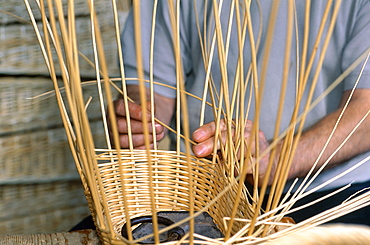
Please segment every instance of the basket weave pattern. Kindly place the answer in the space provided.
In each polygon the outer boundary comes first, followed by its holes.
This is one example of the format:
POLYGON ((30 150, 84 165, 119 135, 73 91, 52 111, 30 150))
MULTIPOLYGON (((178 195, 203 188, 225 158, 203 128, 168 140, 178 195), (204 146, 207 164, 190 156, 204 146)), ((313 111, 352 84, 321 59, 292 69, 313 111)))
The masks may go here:
MULTIPOLYGON (((95 217, 99 216, 96 212, 103 212, 113 225, 116 234, 113 238, 104 228, 108 226, 107 221, 99 226, 102 239, 110 243, 123 244, 119 237, 122 226, 126 223, 127 219, 125 211, 128 211, 130 219, 135 217, 153 214, 151 203, 150 192, 152 191, 155 197, 156 212, 163 211, 190 211, 191 202, 195 211, 205 211, 209 213, 219 228, 224 229, 223 218, 231 214, 233 201, 236 197, 236 191, 231 187, 226 193, 219 195, 231 183, 223 173, 222 164, 214 165, 206 159, 200 159, 193 157, 189 160, 184 154, 179 155, 175 152, 167 151, 151 151, 150 162, 146 151, 138 150, 131 152, 121 149, 119 162, 115 152, 98 152, 97 158, 98 162, 98 173, 95 184, 89 184, 90 189, 92 185, 98 186, 99 200, 106 200, 107 206, 99 205, 93 199, 88 199, 95 217), (189 196, 190 182, 193 193, 193 199, 189 196), (125 198, 127 210, 123 207, 125 198), (193 181, 189 182, 189 172, 193 181), (149 175, 151 171, 152 183, 149 175), (189 169, 188 160, 190 163, 191 169, 189 169)), ((243 210, 247 205, 240 205, 237 216, 241 218, 247 210, 243 210)), ((238 230, 238 225, 232 228, 238 230)), ((242 198, 242 202, 246 200, 242 198)))

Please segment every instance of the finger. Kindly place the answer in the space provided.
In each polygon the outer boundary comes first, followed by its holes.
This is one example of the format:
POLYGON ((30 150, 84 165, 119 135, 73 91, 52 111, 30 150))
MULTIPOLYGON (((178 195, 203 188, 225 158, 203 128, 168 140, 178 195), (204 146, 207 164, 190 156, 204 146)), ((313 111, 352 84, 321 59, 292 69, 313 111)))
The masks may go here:
MULTIPOLYGON (((152 123, 149 123, 145 124, 140 121, 134 120, 130 120, 130 125, 129 125, 128 124, 127 118, 123 117, 117 117, 117 124, 118 132, 122 134, 130 133, 129 132, 129 127, 130 126, 131 131, 130 132, 134 134, 143 134, 144 132, 144 127, 148 127, 149 134, 150 133, 154 132, 153 131, 152 123)), ((161 124, 155 123, 155 125, 154 129, 156 134, 160 134, 160 133, 164 132, 164 128, 161 124)))
MULTIPOLYGON (((145 144, 145 136, 141 134, 135 134, 131 136, 131 142, 133 147, 135 148, 146 145, 145 144)), ((130 140, 129 135, 125 134, 121 135, 120 134, 119 139, 121 148, 122 148, 126 149, 130 147, 130 140)), ((152 135, 147 136, 148 139, 150 144, 153 142, 153 138, 152 135)))
MULTIPOLYGON (((146 136, 143 134, 132 134, 131 136, 132 146, 135 148, 143 146, 145 147, 146 140, 147 138, 149 140, 149 144, 152 144, 153 142, 154 135, 152 134, 148 134, 150 135, 146 136)), ((129 148, 130 146, 129 142, 130 138, 128 134, 120 134, 119 136, 119 140, 121 148, 129 148)), ((162 133, 158 134, 155 135, 157 141, 159 141, 163 139, 165 135, 165 134, 164 130, 162 133)))
MULTIPOLYGON (((214 144, 217 143, 216 149, 219 150, 221 149, 221 144, 225 145, 228 139, 227 126, 224 119, 221 119, 218 127, 220 134, 216 142, 216 133, 217 125, 215 121, 205 124, 196 130, 193 134, 193 140, 200 144, 193 146, 193 151, 196 156, 201 157, 206 157, 213 153, 214 149, 214 144)), ((234 139, 234 126, 232 126, 231 131, 232 139, 234 139)))
MULTIPOLYGON (((146 148, 146 147, 144 144, 143 146, 135 147, 135 149, 141 150, 145 150, 146 148)), ((151 143, 149 146, 150 149, 154 149, 154 143, 151 143)))
POLYGON ((266 138, 264 133, 261 130, 258 132, 258 142, 255 141, 257 140, 255 137, 254 139, 251 143, 250 139, 251 135, 252 135, 250 131, 245 131, 244 136, 246 144, 245 152, 249 152, 252 156, 256 157, 262 153, 268 148, 269 144, 266 138), (257 153, 257 148, 256 146, 258 143, 258 151, 257 153))
MULTIPOLYGON (((212 153, 214 149, 215 138, 216 139, 215 135, 217 127, 216 123, 213 120, 212 122, 205 124, 194 131, 193 136, 194 141, 200 144, 193 146, 193 151, 196 156, 201 157, 205 157, 212 153)), ((245 146, 246 147, 245 152, 247 152, 247 146, 250 153, 254 154, 256 148, 254 142, 250 142, 251 133, 253 129, 253 125, 252 121, 248 120, 244 126, 244 139, 246 143, 245 146), (253 143, 250 146, 249 143, 253 143)), ((217 141, 217 150, 221 150, 220 149, 221 144, 225 145, 228 139, 227 129, 227 125, 224 120, 221 120, 219 126, 220 136, 217 141)), ((235 134, 236 133, 234 124, 231 128, 231 136, 233 141, 236 139, 235 134)), ((240 148, 237 153, 237 157, 240 157, 240 148)))
MULTIPOLYGON (((201 142, 213 136, 214 136, 217 126, 215 120, 211 122, 203 125, 196 130, 194 131, 193 136, 194 141, 199 142, 201 142)), ((253 127, 252 121, 248 120, 246 121, 244 133, 249 134, 252 130, 252 125, 253 127)), ((220 131, 224 131, 227 130, 227 124, 223 118, 221 121, 220 119, 219 127, 218 125, 220 131)), ((231 128, 232 130, 236 127, 232 124, 231 128)))
POLYGON ((213 149, 213 141, 211 142, 211 146, 208 142, 208 140, 205 141, 197 145, 193 146, 192 150, 193 150, 194 155, 198 157, 206 157, 210 155, 212 153, 213 149))
MULTIPOLYGON (((127 103, 128 105, 128 113, 125 106, 125 103, 123 99, 118 100, 114 101, 114 106, 116 115, 125 117, 129 115, 132 119, 138 120, 142 120, 143 115, 142 106, 139 104, 133 103, 128 101, 127 103)), ((150 120, 151 118, 150 107, 150 103, 151 102, 147 101, 147 120, 150 120)))
MULTIPOLYGON (((200 127, 193 132, 193 140, 196 142, 202 142, 214 136, 217 126, 215 121, 212 121, 212 122, 205 124, 200 127)), ((219 126, 219 130, 222 131, 226 130, 226 125, 224 121, 225 120, 221 120, 219 126)))
MULTIPOLYGON (((218 140, 216 141, 214 136, 212 136, 194 146, 193 147, 193 153, 198 157, 206 157, 212 154, 214 150, 215 145, 213 144, 217 143, 217 144, 216 149, 217 150, 219 150, 221 147, 220 140, 218 140)), ((226 131, 222 131, 221 133, 221 137, 220 138, 223 145, 225 144, 226 140, 226 131)))

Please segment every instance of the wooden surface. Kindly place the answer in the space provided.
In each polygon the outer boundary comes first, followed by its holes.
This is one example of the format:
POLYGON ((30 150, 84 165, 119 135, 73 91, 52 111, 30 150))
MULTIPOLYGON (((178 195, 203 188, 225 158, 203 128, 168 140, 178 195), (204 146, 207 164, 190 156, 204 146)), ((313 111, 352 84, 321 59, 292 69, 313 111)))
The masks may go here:
POLYGON ((67 232, 63 233, 45 234, 20 235, 0 235, 0 245, 31 245, 35 244, 52 245, 77 245, 81 244, 86 245, 99 245, 101 244, 98 237, 96 231, 92 230, 80 230, 82 231, 67 232))

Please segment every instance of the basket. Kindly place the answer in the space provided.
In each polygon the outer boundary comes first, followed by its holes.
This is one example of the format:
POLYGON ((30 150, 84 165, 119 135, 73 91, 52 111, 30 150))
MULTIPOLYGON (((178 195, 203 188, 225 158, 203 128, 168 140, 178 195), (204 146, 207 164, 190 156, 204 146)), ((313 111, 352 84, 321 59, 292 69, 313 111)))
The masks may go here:
MULTIPOLYGON (((228 174, 225 165, 221 162, 215 164, 208 160, 194 157, 179 151, 143 150, 113 150, 108 147, 99 148, 97 142, 89 138, 95 133, 88 121, 90 117, 89 112, 84 113, 85 104, 82 99, 87 95, 84 91, 80 92, 80 85, 71 80, 69 90, 69 106, 80 112, 75 114, 65 112, 65 116, 76 122, 67 133, 69 136, 76 135, 76 139, 70 142, 71 149, 77 159, 76 164, 84 189, 88 204, 101 239, 104 244, 123 244, 140 242, 141 238, 128 240, 121 234, 123 226, 130 223, 131 219, 147 215, 155 216, 160 211, 183 211, 191 214, 208 213, 218 229, 226 233, 230 231, 225 218, 235 214, 235 218, 243 219, 243 221, 235 220, 231 226, 231 235, 236 233, 248 224, 244 218, 252 216, 246 192, 240 192, 238 188, 242 186, 236 181, 233 175, 228 174), (234 214, 235 201, 239 203, 234 214)), ((103 97, 108 100, 108 79, 102 71, 103 83, 103 97)), ((104 19, 100 24, 102 32, 103 41, 108 39, 109 35, 103 34, 107 25, 104 19)), ((82 77, 84 73, 83 65, 81 65, 77 75, 82 77)), ((80 30, 79 21, 79 16, 76 16, 76 29, 80 30)), ((105 53, 105 57, 110 57, 109 53, 105 53)), ((187 221, 181 220, 182 225, 187 221)), ((111 64, 108 58, 107 65, 111 64)), ((110 33, 114 36, 114 30, 110 33)), ((79 46, 79 50, 85 50, 79 46)), ((72 63, 67 67, 73 67, 72 63)), ((61 102, 63 98, 58 98, 61 102)))
POLYGON ((292 244, 311 245, 321 244, 330 245, 346 244, 357 245, 364 245, 369 244, 370 240, 370 228, 364 225, 348 224, 329 224, 320 226, 308 228, 298 232, 290 234, 280 238, 276 239, 272 239, 264 244, 269 245, 288 245, 292 244))
MULTIPOLYGON (((193 157, 189 159, 185 154, 178 154, 172 151, 151 151, 149 156, 145 150, 136 150, 132 152, 121 149, 119 158, 116 151, 97 152, 97 167, 95 183, 89 183, 88 189, 92 192, 86 197, 93 213, 102 241, 108 244, 123 244, 121 233, 123 225, 130 219, 141 216, 150 215, 162 211, 185 211, 206 212, 211 216, 216 225, 221 231, 225 233, 224 217, 230 216, 237 194, 236 185, 230 185, 230 180, 225 176, 222 164, 213 165, 210 161, 193 157), (155 197, 155 212, 151 205, 151 192, 155 197), (113 230, 109 230, 110 224, 114 225, 113 230), (95 197, 94 193, 101 193, 95 197), (96 189, 92 190, 96 185, 96 189)), ((237 213, 237 218, 243 218, 248 211, 245 204, 247 197, 243 196, 240 201, 241 205, 237 213)), ((242 222, 238 225, 233 225, 233 233, 246 224, 242 222)))
MULTIPOLYGON (((0 74, 4 75, 0 79, 0 142, 1 147, 0 154, 2 158, 0 165, 0 228, 2 234, 54 233, 68 230, 89 213, 86 200, 70 150, 53 93, 37 97, 54 89, 51 80, 44 77, 49 75, 44 59, 40 53, 40 49, 23 0, 8 1, 0 0, 1 11, 0 18, 0 74)), ((116 45, 113 36, 114 25, 111 15, 111 7, 108 1, 96 0, 94 2, 100 21, 105 27, 101 29, 102 33, 106 38, 104 43, 109 63, 114 64, 109 67, 110 74, 118 74, 116 45)), ((76 8, 79 51, 89 59, 93 60, 87 1, 83 0, 77 0, 73 2, 76 8)), ((92 98, 87 109, 90 115, 91 125, 97 146, 105 148, 105 138, 103 137, 101 117, 99 104, 96 99, 97 92, 95 86, 84 86, 86 101, 92 98)), ((81 73, 85 80, 95 75, 94 67, 80 55, 81 73)), ((37 8, 36 1, 30 1, 37 22, 41 15, 37 8)), ((56 60, 56 69, 60 69, 56 60)))
POLYGON ((59 233, 45 234, 18 235, 0 235, 0 244, 55 244, 56 240, 59 244, 78 244, 99 245, 100 243, 97 235, 94 230, 84 230, 86 231, 63 232, 59 233))

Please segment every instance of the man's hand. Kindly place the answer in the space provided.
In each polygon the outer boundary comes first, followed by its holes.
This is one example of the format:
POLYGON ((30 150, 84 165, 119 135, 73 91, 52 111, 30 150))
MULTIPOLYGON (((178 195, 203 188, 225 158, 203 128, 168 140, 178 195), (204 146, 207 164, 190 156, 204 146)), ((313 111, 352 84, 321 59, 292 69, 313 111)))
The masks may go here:
MULTIPOLYGON (((215 140, 216 127, 216 123, 213 121, 202 126, 193 132, 193 140, 199 144, 193 146, 193 150, 194 154, 198 157, 207 157, 213 152, 215 140)), ((264 153, 262 157, 258 160, 259 176, 259 184, 265 176, 268 166, 270 154, 267 150, 269 146, 269 143, 266 138, 264 133, 261 131, 259 131, 258 136, 258 142, 259 154, 264 153)), ((256 146, 255 141, 251 142, 249 141, 252 136, 253 122, 248 120, 245 126, 244 131, 244 137, 246 144, 246 148, 244 152, 247 152, 247 146, 253 158, 257 158, 256 146)), ((221 120, 219 125, 221 137, 222 144, 225 144, 227 135, 227 126, 225 121, 221 120)), ((253 167, 251 161, 247 162, 247 168, 248 166, 247 174, 250 175, 253 173, 253 167)), ((246 156, 240 156, 240 150, 237 154, 239 159, 242 157, 246 158, 246 160, 251 159, 246 156)), ((235 139, 235 131, 232 127, 232 138, 235 139)), ((275 172, 276 166, 273 166, 272 174, 275 172)), ((252 181, 251 176, 248 176, 247 180, 252 181)), ((220 148, 220 143, 218 143, 217 150, 221 149, 220 148)), ((272 181, 272 177, 270 177, 270 182, 272 181)))
MULTIPOLYGON (((324 117, 314 125, 302 133, 297 145, 288 175, 288 179, 305 176, 310 171, 321 152, 338 119, 343 107, 347 100, 351 91, 346 91, 343 95, 341 103, 338 109, 324 117)), ((318 161, 315 169, 320 168, 354 128, 359 121, 370 111, 370 89, 357 89, 354 93, 352 98, 339 124, 328 145, 318 161)), ((370 117, 368 116, 357 129, 347 142, 334 156, 329 162, 327 167, 329 168, 336 165, 370 149, 370 142, 367 137, 370 127, 370 117)), ((199 144, 193 147, 194 154, 199 157, 204 157, 212 153, 214 144, 215 128, 215 123, 211 122, 202 126, 193 133, 193 139, 199 144)), ((268 152, 259 160, 259 177, 259 184, 266 174, 270 153, 268 152)), ((276 153, 274 157, 272 168, 269 178, 270 185, 275 174, 277 161, 279 157, 281 149, 281 142, 276 147, 276 153)), ((268 143, 263 133, 259 131, 259 142, 260 154, 268 147, 268 143)), ((250 136, 252 127, 252 122, 246 124, 244 137, 247 143, 250 136)), ((226 130, 225 122, 221 122, 220 128, 222 137, 222 142, 225 142, 226 130)), ((250 149, 253 156, 255 149, 252 144, 250 149)), ((253 172, 249 168, 248 173, 253 172)))
MULTIPOLYGON (((149 100, 146 107, 147 109, 146 114, 147 123, 143 122, 143 115, 142 106, 137 102, 140 102, 140 98, 139 87, 136 85, 129 85, 127 88, 127 94, 136 102, 128 102, 128 113, 123 99, 114 100, 114 109, 116 117, 116 123, 119 135, 120 148, 130 148, 129 128, 130 126, 132 138, 131 142, 133 147, 136 149, 145 149, 145 142, 144 127, 148 127, 150 146, 154 147, 154 134, 158 142, 163 139, 166 133, 165 127, 158 122, 154 122, 155 127, 155 131, 153 134, 152 117, 151 111, 154 110, 155 118, 168 126, 173 114, 175 100, 158 94, 154 94, 155 108, 151 108, 149 100), (128 114, 130 119, 130 125, 128 121, 128 114)), ((111 137, 113 133, 110 126, 110 131, 111 137)), ((149 93, 147 90, 147 98, 149 98, 149 93)), ((112 125, 110 121, 108 125, 112 125)))
MULTIPOLYGON (((132 144, 134 148, 139 149, 145 149, 145 137, 149 138, 151 149, 153 146, 153 129, 151 117, 151 110, 149 101, 147 104, 147 109, 146 113, 147 117, 147 123, 143 122, 143 115, 142 106, 139 104, 128 102, 128 115, 125 107, 123 98, 118 100, 114 101, 114 106, 116 117, 116 122, 119 135, 120 147, 125 148, 129 148, 130 144, 129 143, 129 126, 130 126, 132 138, 132 144), (144 135, 144 127, 148 128, 149 135, 147 136, 144 135), (130 118, 130 121, 127 120, 130 118)), ((155 123, 155 136, 158 141, 162 139, 165 134, 164 127, 158 123, 155 123)))

